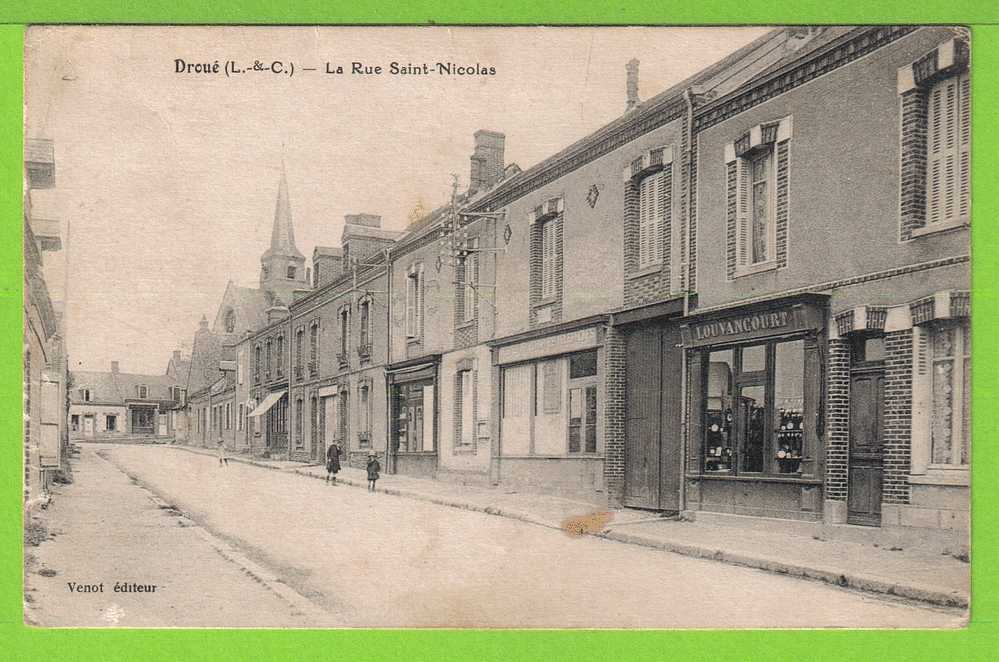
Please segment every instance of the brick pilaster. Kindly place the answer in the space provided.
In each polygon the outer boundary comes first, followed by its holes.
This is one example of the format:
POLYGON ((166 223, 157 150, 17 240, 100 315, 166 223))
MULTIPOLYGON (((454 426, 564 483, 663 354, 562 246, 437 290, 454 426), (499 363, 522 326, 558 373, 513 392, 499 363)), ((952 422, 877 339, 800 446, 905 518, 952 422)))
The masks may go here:
POLYGON ((826 393, 825 430, 826 434, 825 457, 824 499, 846 501, 848 488, 849 446, 849 406, 851 350, 849 341, 843 338, 829 340, 828 362, 826 374, 826 393))
POLYGON ((882 499, 883 503, 904 504, 909 503, 910 493, 908 478, 911 468, 912 396, 913 363, 912 347, 912 329, 885 334, 885 367, 883 445, 883 478, 882 499))
POLYGON ((927 94, 922 88, 915 88, 900 96, 901 109, 900 208, 900 239, 905 240, 911 239, 913 230, 925 226, 926 217, 927 122, 927 94))
POLYGON ((775 218, 776 252, 777 268, 783 268, 787 266, 788 256, 788 228, 789 206, 789 179, 790 157, 789 141, 785 141, 776 145, 776 211, 775 218))
POLYGON ((625 484, 625 444, 626 376, 626 346, 624 336, 620 330, 609 326, 605 339, 603 372, 604 376, 604 478, 610 506, 619 506, 623 503, 625 484))

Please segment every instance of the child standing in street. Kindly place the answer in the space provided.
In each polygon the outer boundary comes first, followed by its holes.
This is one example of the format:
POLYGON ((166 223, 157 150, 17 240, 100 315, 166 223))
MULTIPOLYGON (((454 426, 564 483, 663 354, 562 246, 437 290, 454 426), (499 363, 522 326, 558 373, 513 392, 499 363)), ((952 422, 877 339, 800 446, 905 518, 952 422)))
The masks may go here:
POLYGON ((368 457, 367 466, 366 464, 368 483, 368 489, 371 493, 375 491, 375 484, 379 477, 380 468, 380 464, 375 453, 371 452, 368 457))
POLYGON ((228 459, 226 451, 223 440, 219 440, 217 444, 218 455, 219 461, 219 465, 227 467, 228 465, 228 459))

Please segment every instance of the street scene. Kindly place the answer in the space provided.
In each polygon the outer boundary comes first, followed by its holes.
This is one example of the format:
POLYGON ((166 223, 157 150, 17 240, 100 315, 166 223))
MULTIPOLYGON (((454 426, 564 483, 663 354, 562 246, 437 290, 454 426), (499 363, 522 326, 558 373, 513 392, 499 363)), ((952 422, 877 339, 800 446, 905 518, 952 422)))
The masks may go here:
POLYGON ((25 48, 24 619, 36 627, 366 628, 962 628, 971 604, 970 34, 959 27, 890 25, 684 28, 448 28, 41 26, 28 29, 25 48))

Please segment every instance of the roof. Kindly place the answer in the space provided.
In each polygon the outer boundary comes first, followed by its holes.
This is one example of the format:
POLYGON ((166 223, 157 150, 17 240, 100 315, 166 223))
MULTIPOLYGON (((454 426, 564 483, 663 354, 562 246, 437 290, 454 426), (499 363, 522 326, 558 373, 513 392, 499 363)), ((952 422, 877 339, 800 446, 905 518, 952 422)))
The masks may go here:
POLYGON ((267 323, 267 309, 275 304, 274 295, 269 290, 240 286, 230 281, 222 298, 212 330, 216 333, 223 333, 225 328, 225 314, 231 308, 235 314, 237 327, 234 332, 240 333, 257 328, 267 323))
POLYGON ((394 241, 404 234, 403 232, 371 227, 366 225, 350 224, 345 224, 342 235, 342 241, 352 237, 366 237, 394 241))
POLYGON ((174 379, 170 376, 104 371, 71 371, 72 379, 72 386, 69 393, 71 404, 105 404, 124 405, 125 400, 139 400, 137 386, 146 386, 148 391, 144 400, 173 400, 170 391, 170 386, 178 386, 182 378, 174 379), (85 401, 79 396, 82 389, 90 389, 90 401, 85 401))

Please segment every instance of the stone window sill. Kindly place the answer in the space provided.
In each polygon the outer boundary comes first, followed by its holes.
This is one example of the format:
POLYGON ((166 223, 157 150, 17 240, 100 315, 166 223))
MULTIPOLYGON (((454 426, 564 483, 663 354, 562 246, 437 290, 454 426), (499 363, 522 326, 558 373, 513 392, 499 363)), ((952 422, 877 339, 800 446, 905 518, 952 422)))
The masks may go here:
POLYGON ((910 237, 915 238, 939 233, 969 227, 968 219, 962 218, 954 221, 944 223, 928 224, 920 228, 913 229, 910 237))
POLYGON ((658 263, 637 269, 626 275, 626 279, 631 280, 636 279, 655 274, 658 274, 662 272, 662 263, 658 263))
POLYGON ((777 264, 776 259, 747 266, 736 268, 735 278, 749 276, 765 272, 774 271, 777 269, 777 264))
POLYGON ((970 486, 970 472, 966 469, 928 469, 927 474, 915 475, 909 475, 908 480, 909 484, 925 485, 948 486, 970 486))
POLYGON ((455 328, 457 330, 462 330, 474 327, 477 321, 477 319, 473 317, 473 318, 460 322, 456 323, 455 328))
POLYGON ((559 296, 551 296, 546 298, 538 300, 533 304, 533 308, 541 308, 552 305, 559 302, 560 298, 559 296))

